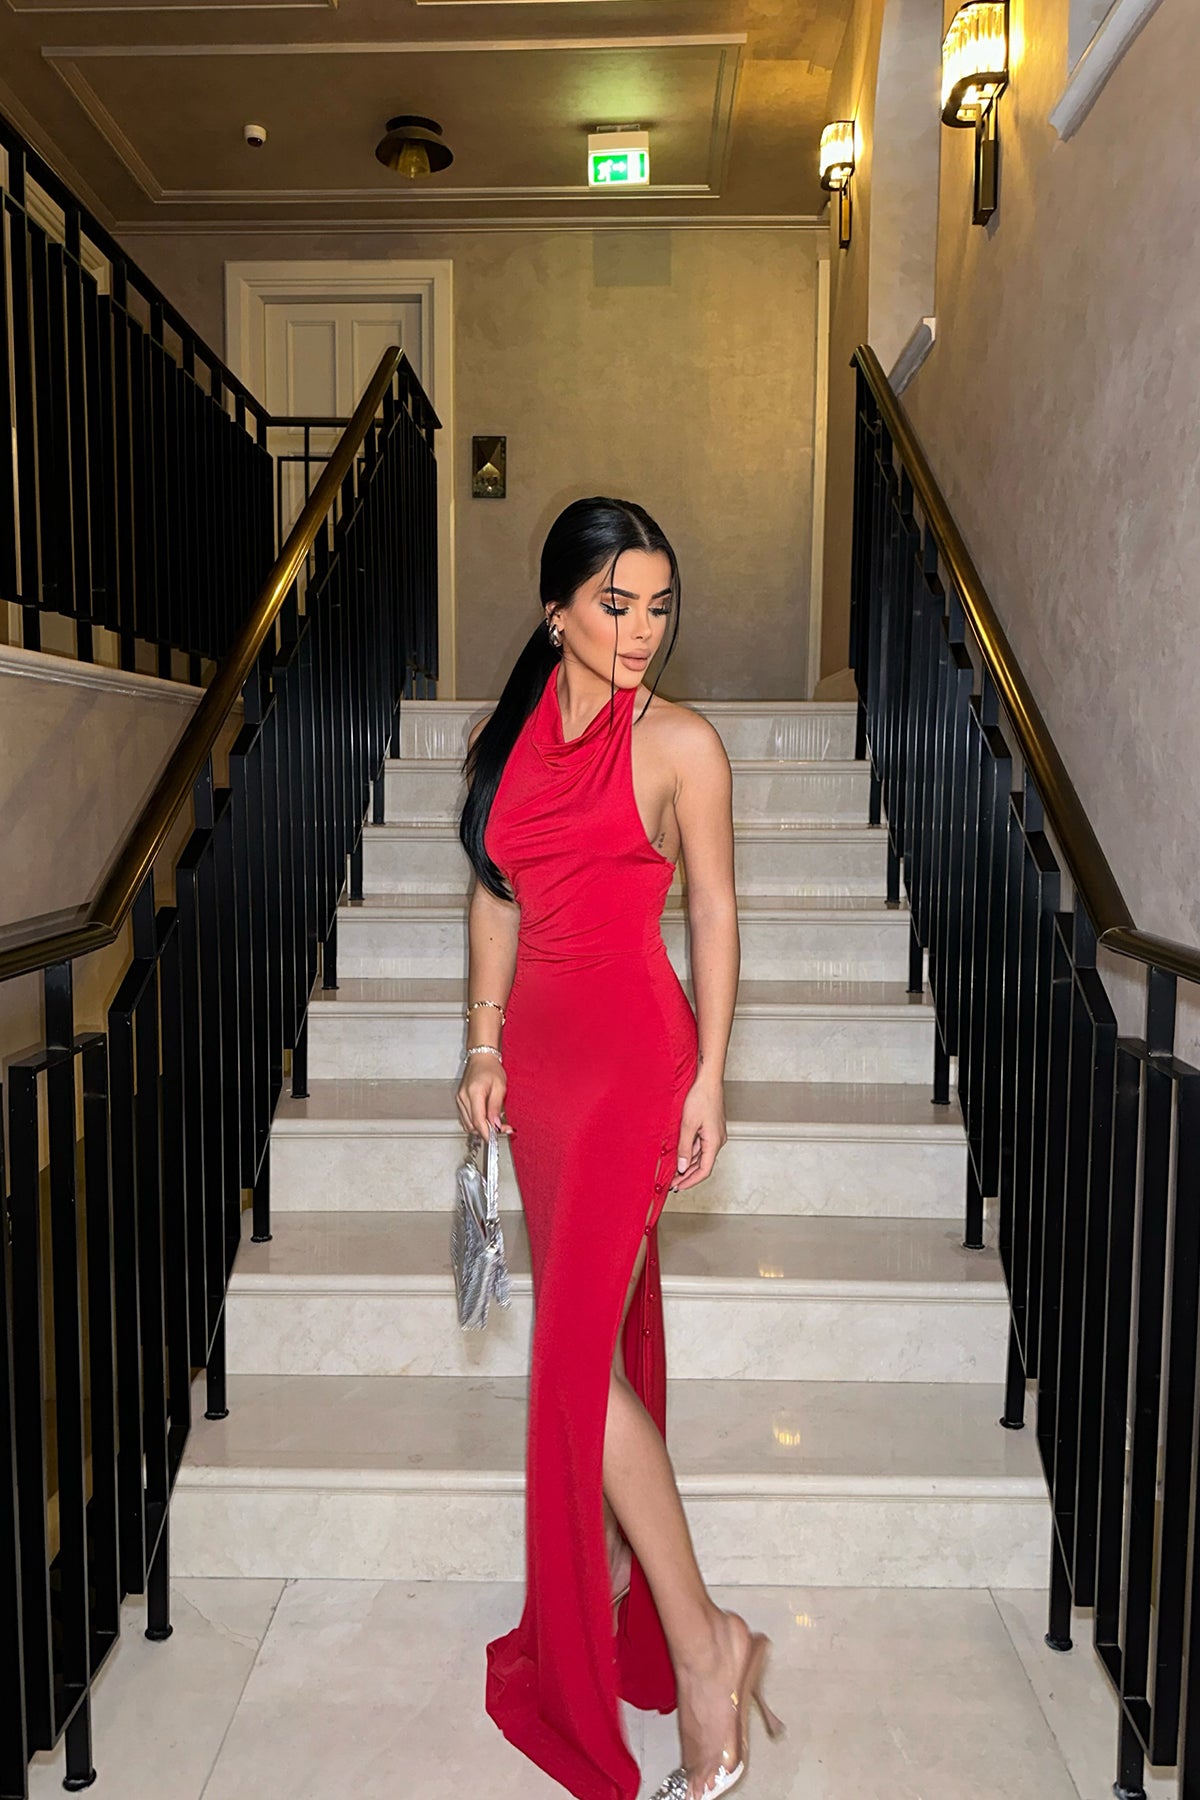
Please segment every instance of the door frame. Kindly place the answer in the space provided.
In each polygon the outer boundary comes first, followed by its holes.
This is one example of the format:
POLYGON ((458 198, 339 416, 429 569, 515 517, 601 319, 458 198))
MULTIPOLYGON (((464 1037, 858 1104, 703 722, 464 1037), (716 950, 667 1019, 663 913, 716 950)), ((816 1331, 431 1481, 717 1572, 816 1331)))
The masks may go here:
POLYGON ((818 242, 816 266, 816 333, 810 577, 810 588, 805 688, 805 697, 811 700, 821 679, 827 477, 829 366, 831 315, 830 297, 831 273, 829 241, 827 237, 818 242))
POLYGON ((386 297, 415 301, 422 309, 422 369, 417 371, 442 424, 435 440, 438 466, 438 699, 456 698, 455 469, 453 331, 453 262, 448 259, 314 259, 231 261, 225 263, 226 363, 254 394, 265 393, 266 306, 272 299, 287 298, 340 301, 386 297))

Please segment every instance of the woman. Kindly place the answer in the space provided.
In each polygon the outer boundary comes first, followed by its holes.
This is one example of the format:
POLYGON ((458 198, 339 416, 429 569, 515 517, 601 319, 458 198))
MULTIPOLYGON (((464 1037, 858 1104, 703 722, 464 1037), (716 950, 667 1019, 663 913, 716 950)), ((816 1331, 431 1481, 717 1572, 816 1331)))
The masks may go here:
MULTIPOLYGON (((657 524, 635 503, 595 497, 570 504, 551 527, 541 558, 542 623, 528 638, 494 711, 473 729, 462 769, 470 785, 459 832, 477 875, 469 916, 468 1046, 456 1105, 467 1130, 508 1134, 530 1243, 534 1304, 525 1485, 526 1595, 519 1625, 487 1646, 486 1709, 507 1738, 580 1800, 636 1800, 640 1773, 622 1732, 618 1700, 666 1713, 678 1707, 683 1762, 657 1790, 664 1800, 708 1800, 739 1780, 747 1755, 745 1694, 757 1691, 769 1640, 711 1601, 699 1572, 664 1439, 666 1383, 656 1224, 668 1193, 706 1180, 726 1136, 722 1077, 741 961, 734 888, 730 765, 718 733, 701 715, 645 692, 641 680, 670 626, 678 634, 679 582, 675 555, 657 524), (699 1025, 666 952, 658 920, 680 851, 686 853, 692 966, 699 1025)), ((756 1692, 772 1736, 780 1725, 756 1692)))

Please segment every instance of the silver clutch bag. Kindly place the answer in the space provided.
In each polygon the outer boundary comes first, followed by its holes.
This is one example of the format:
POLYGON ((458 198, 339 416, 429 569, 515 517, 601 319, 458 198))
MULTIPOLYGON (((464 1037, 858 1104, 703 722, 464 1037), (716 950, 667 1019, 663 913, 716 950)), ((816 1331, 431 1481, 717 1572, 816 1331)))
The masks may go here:
POLYGON ((489 1133, 485 1173, 481 1173, 475 1154, 484 1141, 480 1133, 468 1132, 468 1152, 456 1171, 456 1204, 451 1224, 450 1251, 456 1291, 459 1322, 461 1329, 482 1329, 486 1324, 490 1299, 505 1308, 510 1305, 509 1277, 505 1261, 503 1239, 498 1214, 498 1129, 493 1126, 489 1133))

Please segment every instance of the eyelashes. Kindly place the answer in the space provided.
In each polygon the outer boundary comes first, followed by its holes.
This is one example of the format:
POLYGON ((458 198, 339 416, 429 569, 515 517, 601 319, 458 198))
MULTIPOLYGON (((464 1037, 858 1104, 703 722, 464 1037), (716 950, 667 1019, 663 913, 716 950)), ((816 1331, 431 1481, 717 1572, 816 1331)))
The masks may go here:
MULTIPOLYGON (((618 608, 606 603, 602 602, 603 609, 612 616, 617 617, 623 616, 630 609, 626 607, 618 608)), ((652 608, 650 610, 653 615, 663 617, 670 617, 671 607, 652 608)))

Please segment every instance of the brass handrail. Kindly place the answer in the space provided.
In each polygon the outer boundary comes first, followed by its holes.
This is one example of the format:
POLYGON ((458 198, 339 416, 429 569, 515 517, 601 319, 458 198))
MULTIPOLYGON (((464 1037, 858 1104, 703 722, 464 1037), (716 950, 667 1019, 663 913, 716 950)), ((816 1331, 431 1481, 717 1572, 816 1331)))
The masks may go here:
POLYGON ((128 834, 108 874, 77 925, 57 929, 31 920, 28 933, 11 942, 9 927, 0 954, 0 982, 96 951, 114 942, 142 886, 238 700, 272 627, 364 440, 404 353, 393 345, 382 353, 375 371, 251 609, 209 683, 154 790, 128 834))
POLYGON ((873 349, 860 344, 851 360, 865 378, 939 545, 990 674, 998 690, 1024 760, 1035 781, 1047 817, 1100 942, 1110 950, 1189 981, 1200 982, 1200 949, 1139 930, 1135 922, 971 557, 919 443, 873 349))

